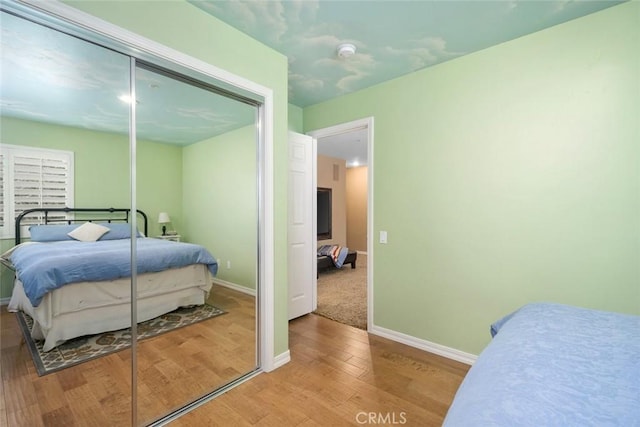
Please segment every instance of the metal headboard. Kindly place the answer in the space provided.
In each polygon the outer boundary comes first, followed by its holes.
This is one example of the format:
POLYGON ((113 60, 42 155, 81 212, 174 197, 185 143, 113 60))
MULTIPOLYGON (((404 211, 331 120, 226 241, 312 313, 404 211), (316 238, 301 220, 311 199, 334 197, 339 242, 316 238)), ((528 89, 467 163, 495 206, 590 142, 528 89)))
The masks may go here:
MULTIPOLYGON (((27 216, 36 213, 45 214, 41 216, 41 224, 45 225, 50 224, 70 224, 80 222, 105 222, 109 223, 114 222, 129 222, 130 214, 131 210, 124 208, 66 208, 36 208, 25 210, 16 218, 15 225, 15 245, 21 244, 21 221, 27 216), (87 215, 80 215, 76 218, 50 218, 49 213, 83 213, 87 215)), ((144 228, 144 235, 148 236, 148 222, 147 215, 141 210, 136 211, 143 218, 144 228)))

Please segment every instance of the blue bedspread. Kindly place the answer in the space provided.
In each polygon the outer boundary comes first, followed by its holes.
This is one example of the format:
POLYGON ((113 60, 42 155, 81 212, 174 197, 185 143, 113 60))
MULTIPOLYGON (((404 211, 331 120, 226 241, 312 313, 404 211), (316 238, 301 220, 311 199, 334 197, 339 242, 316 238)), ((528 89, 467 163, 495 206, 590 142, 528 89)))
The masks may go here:
POLYGON ((448 427, 485 426, 626 426, 640 426, 640 317, 585 309, 556 304, 530 304, 492 325, 493 340, 481 354, 463 381, 443 424, 448 427))
MULTIPOLYGON (((131 276, 131 239, 120 239, 92 242, 64 241, 21 245, 14 250, 9 259, 15 268, 18 279, 23 283, 26 295, 34 307, 38 306, 46 293, 67 284, 77 282, 110 280, 131 276)), ((193 264, 206 264, 210 272, 215 276, 218 266, 216 260, 204 247, 193 244, 173 242, 149 238, 137 239, 137 273, 156 272, 193 264)))

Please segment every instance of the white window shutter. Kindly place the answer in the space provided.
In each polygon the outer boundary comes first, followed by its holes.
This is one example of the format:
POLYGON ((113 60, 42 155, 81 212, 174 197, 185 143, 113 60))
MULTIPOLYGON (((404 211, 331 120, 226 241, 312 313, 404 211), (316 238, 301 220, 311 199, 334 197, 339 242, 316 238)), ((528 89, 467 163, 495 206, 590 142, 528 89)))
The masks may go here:
MULTIPOLYGON (((68 205, 69 169, 69 161, 62 159, 57 159, 27 156, 15 156, 14 163, 14 207, 16 216, 28 209, 41 207, 62 208, 68 205)), ((37 217, 30 217, 25 224, 37 222, 37 217)))
MULTIPOLYGON (((3 145, 3 150, 6 161, 3 170, 3 195, 2 199, 3 222, 0 226, 3 237, 10 237, 13 233, 15 218, 26 210, 40 207, 55 208, 73 207, 73 153, 65 151, 42 149, 27 147, 3 145)), ((21 225, 27 226, 32 224, 41 223, 41 216, 30 215, 22 220, 21 225)), ((58 215, 49 215, 48 219, 65 219, 67 215, 63 213, 58 215)))

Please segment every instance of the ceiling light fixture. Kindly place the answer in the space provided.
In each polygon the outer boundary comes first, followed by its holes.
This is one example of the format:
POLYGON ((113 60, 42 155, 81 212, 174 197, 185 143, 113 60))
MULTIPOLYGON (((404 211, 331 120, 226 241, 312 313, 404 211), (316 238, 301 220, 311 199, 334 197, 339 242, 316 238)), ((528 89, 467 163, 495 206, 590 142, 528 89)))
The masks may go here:
POLYGON ((347 58, 353 56, 356 52, 356 46, 352 44, 348 43, 344 43, 337 46, 337 53, 340 58, 347 58))
MULTIPOLYGON (((123 94, 118 97, 119 100, 127 104, 131 104, 132 102, 132 98, 131 96, 127 94, 123 94)), ((135 104, 136 102, 136 105, 140 103, 139 100, 136 99, 135 104)))

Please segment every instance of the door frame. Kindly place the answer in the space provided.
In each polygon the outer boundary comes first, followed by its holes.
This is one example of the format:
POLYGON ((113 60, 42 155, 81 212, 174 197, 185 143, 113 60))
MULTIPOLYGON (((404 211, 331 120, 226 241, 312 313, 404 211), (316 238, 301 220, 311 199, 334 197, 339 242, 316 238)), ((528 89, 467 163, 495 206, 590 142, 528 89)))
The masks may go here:
MULTIPOLYGON (((350 132, 365 129, 367 130, 367 181, 367 290, 367 330, 371 330, 373 326, 374 312, 373 266, 374 262, 373 228, 374 220, 374 142, 374 117, 370 116, 365 118, 307 132, 307 135, 312 136, 315 140, 313 155, 314 158, 313 165, 314 188, 317 187, 317 141, 321 138, 350 132)), ((314 305, 317 306, 317 281, 314 277, 314 287, 313 291, 314 299, 314 305)), ((313 215, 313 223, 316 224, 317 220, 317 213, 314 204, 313 215)), ((317 248, 317 236, 314 229, 314 244, 317 248)))

